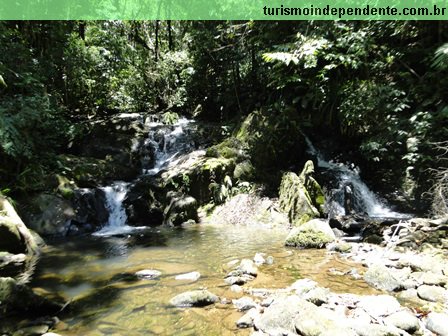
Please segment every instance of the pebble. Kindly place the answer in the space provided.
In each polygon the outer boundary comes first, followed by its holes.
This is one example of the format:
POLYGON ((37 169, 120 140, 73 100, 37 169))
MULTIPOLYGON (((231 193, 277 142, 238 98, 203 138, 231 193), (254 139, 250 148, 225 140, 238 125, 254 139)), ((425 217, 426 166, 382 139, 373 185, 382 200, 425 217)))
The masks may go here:
POLYGON ((183 280, 196 281, 201 277, 200 273, 195 271, 195 272, 186 273, 184 274, 178 275, 174 278, 177 280, 183 280))
POLYGON ((156 270, 149 270, 145 269, 137 272, 135 274, 137 277, 145 279, 150 280, 157 278, 162 274, 160 271, 156 270))

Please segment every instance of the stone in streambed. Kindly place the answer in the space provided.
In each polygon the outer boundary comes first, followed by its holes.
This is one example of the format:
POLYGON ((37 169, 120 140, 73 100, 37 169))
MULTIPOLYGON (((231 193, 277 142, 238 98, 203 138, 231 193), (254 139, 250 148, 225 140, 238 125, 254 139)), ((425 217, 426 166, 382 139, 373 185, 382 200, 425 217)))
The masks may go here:
POLYGON ((157 278, 161 276, 162 273, 160 271, 156 270, 142 270, 135 273, 135 275, 139 278, 148 280, 152 280, 157 278))
POLYGON ((435 286, 423 285, 417 288, 418 297, 427 301, 445 303, 448 301, 448 291, 445 289, 441 287, 435 286))
POLYGON ((253 327, 254 323, 254 319, 258 317, 259 315, 259 313, 256 308, 252 308, 236 322, 236 324, 238 328, 248 328, 253 327))
POLYGON ((378 289, 389 291, 396 291, 402 287, 400 280, 397 278, 392 270, 380 264, 371 265, 364 275, 364 280, 370 285, 378 289))
POLYGON ((256 307, 257 305, 252 298, 248 297, 243 297, 241 298, 236 300, 232 300, 233 305, 240 311, 246 311, 256 307))
POLYGON ((196 272, 192 272, 184 274, 177 275, 175 278, 177 280, 181 280, 196 281, 201 277, 200 273, 195 271, 196 272))
POLYGON ((426 328, 438 335, 441 336, 448 336, 448 314, 438 313, 431 312, 433 313, 428 314, 426 321, 426 328))
POLYGON ((285 244, 287 246, 291 246, 299 248, 323 248, 327 244, 333 242, 336 238, 327 221, 322 220, 318 219, 315 219, 297 227, 293 228, 286 239, 285 244))
POLYGON ((209 305, 218 302, 218 297, 212 293, 206 290, 193 290, 195 291, 190 291, 182 293, 176 296, 170 300, 170 304, 177 307, 201 307, 209 305))
POLYGON ((419 321, 416 316, 407 310, 403 310, 392 314, 385 318, 384 321, 386 325, 391 325, 412 334, 420 328, 419 321))

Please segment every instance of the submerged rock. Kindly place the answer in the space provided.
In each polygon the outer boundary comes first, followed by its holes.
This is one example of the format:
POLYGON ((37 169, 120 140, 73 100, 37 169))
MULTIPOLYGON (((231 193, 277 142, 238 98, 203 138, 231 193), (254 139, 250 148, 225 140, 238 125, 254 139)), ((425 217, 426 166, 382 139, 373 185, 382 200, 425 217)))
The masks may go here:
POLYGON ((184 274, 177 275, 175 278, 177 280, 182 280, 197 281, 200 277, 201 276, 200 273, 195 271, 196 272, 192 272, 184 274))
POLYGON ((136 272, 135 275, 140 278, 150 280, 155 279, 161 276, 162 272, 161 272, 157 270, 143 270, 136 272))
POLYGON ((298 227, 292 229, 285 241, 285 245, 290 246, 301 248, 322 248, 327 244, 332 242, 336 239, 334 234, 327 222, 319 219, 314 219, 298 227))
POLYGON ((419 287, 418 286, 417 291, 418 297, 427 301, 444 303, 448 303, 448 290, 445 289, 441 287, 435 286, 423 285, 419 287))
POLYGON ((174 306, 181 307, 200 307, 209 305, 218 302, 218 297, 212 293, 206 290, 195 290, 191 291, 185 292, 176 296, 170 300, 170 304, 174 306))

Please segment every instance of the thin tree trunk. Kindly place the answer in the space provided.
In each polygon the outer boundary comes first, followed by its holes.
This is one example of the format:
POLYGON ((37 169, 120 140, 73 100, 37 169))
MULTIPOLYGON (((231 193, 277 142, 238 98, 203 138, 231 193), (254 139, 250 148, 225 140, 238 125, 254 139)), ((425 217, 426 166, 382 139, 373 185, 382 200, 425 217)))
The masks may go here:
POLYGON ((159 20, 156 20, 155 25, 155 51, 154 49, 155 62, 158 62, 159 44, 159 20))
POLYGON ((169 20, 167 21, 168 37, 168 46, 170 51, 173 51, 174 49, 173 39, 172 32, 171 20, 169 20))

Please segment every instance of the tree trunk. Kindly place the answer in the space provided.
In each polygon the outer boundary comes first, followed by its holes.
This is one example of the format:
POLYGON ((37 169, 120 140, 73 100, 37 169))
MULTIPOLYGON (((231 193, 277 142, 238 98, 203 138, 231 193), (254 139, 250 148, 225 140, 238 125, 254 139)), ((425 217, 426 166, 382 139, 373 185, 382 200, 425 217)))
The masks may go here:
POLYGON ((154 49, 155 62, 158 62, 159 44, 159 20, 156 20, 155 25, 155 51, 154 49))

